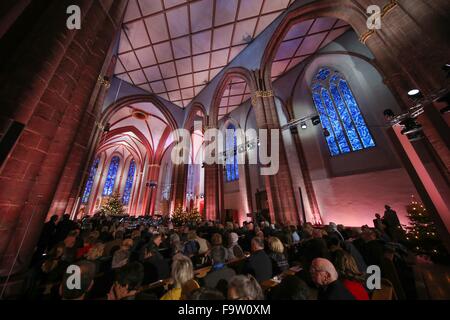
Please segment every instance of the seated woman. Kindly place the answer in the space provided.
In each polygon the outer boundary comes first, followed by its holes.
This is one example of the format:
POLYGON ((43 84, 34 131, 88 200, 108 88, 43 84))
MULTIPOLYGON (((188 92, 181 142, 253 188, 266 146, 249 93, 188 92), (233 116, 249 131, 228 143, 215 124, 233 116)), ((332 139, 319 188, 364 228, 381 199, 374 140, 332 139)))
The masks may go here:
POLYGON ((244 253, 242 248, 241 247, 238 243, 239 237, 235 232, 231 232, 229 235, 229 243, 228 250, 229 258, 230 260, 239 259, 244 257, 244 253))
POLYGON ((365 275, 359 272, 356 262, 352 255, 343 250, 337 250, 335 253, 334 261, 333 263, 339 275, 339 278, 350 293, 358 300, 369 300, 369 296, 367 291, 365 287, 365 275))
POLYGON ((271 237, 268 239, 269 253, 269 257, 271 258, 273 267, 272 268, 273 272, 273 276, 275 276, 285 271, 289 268, 289 264, 287 259, 284 253, 284 247, 280 239, 276 237, 271 237))
POLYGON ((174 283, 174 287, 162 296, 161 300, 182 300, 191 292, 196 289, 200 288, 199 284, 194 280, 194 275, 192 262, 187 256, 181 256, 174 260, 173 259, 172 267, 171 276, 174 283))

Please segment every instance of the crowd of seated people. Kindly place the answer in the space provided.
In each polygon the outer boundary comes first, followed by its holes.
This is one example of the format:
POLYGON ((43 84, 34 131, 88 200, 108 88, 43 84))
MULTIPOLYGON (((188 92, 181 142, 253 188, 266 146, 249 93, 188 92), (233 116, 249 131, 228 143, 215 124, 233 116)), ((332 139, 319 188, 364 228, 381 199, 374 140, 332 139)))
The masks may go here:
POLYGON ((239 300, 279 299, 286 300, 370 300, 374 289, 367 286, 367 267, 371 265, 379 266, 382 278, 391 283, 398 299, 416 299, 416 291, 409 253, 404 247, 398 234, 394 239, 387 229, 374 220, 375 227, 349 228, 334 223, 324 226, 315 226, 309 223, 298 226, 277 226, 264 221, 260 223, 246 222, 241 226, 236 223, 228 222, 224 225, 219 222, 209 221, 175 227, 169 220, 156 220, 151 217, 118 217, 96 215, 72 222, 66 214, 58 221, 58 217, 53 217, 45 224, 29 271, 25 279, 22 298, 48 300, 159 300, 218 300, 222 299, 239 300), (72 267, 77 265, 81 274, 81 285, 76 289, 71 289, 68 281, 72 267))

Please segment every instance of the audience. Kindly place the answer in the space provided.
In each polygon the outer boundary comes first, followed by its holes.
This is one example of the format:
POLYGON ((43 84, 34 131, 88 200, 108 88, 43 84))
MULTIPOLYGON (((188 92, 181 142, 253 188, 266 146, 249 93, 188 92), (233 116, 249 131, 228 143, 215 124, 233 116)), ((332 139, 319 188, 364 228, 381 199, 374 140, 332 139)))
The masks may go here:
POLYGON ((334 266, 329 260, 321 258, 317 258, 312 261, 310 270, 312 281, 319 287, 318 300, 355 300, 355 298, 350 292, 338 278, 338 274, 334 266))
POLYGON ((236 275, 235 271, 227 266, 226 266, 225 262, 226 254, 226 249, 222 247, 214 247, 211 251, 212 267, 211 271, 208 273, 204 279, 205 286, 210 288, 217 289, 225 293, 227 290, 228 283, 231 278, 236 275))
POLYGON ((264 295, 261 287, 257 280, 253 276, 249 275, 237 275, 230 280, 228 292, 228 300, 264 300, 264 295))
POLYGON ((264 250, 264 240, 259 237, 254 236, 251 242, 251 251, 252 253, 246 262, 244 269, 244 273, 248 273, 254 276, 258 282, 262 282, 271 278, 272 276, 272 261, 264 250))
POLYGON ((25 281, 24 296, 42 299, 84 300, 89 299, 130 300, 146 298, 168 300, 190 299, 195 300, 257 300, 266 298, 272 300, 369 300, 372 293, 366 287, 367 265, 379 265, 383 277, 391 282, 399 299, 415 298, 414 276, 408 263, 406 250, 397 241, 401 236, 394 211, 386 206, 385 217, 376 216, 375 227, 348 228, 332 222, 324 226, 315 226, 310 223, 299 225, 275 225, 263 220, 255 224, 246 221, 242 226, 231 222, 204 221, 195 224, 175 225, 168 218, 141 217, 116 218, 97 214, 79 221, 73 221, 65 214, 57 225, 57 216, 52 217, 44 228, 33 258, 33 263, 25 281), (70 273, 66 272, 71 265, 79 266, 81 274, 81 287, 75 290, 70 287, 70 273))

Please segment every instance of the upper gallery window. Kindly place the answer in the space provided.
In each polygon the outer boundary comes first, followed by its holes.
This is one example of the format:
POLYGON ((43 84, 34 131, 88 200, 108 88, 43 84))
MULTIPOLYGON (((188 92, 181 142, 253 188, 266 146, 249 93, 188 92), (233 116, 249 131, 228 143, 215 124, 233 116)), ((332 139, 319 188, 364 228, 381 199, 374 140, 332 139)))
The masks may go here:
POLYGON ((110 164, 103 191, 103 196, 110 196, 114 190, 115 182, 119 165, 120 161, 120 159, 118 156, 114 156, 111 160, 110 164))
POLYGON ((326 68, 321 68, 315 76, 312 83, 312 95, 314 103, 318 112, 325 132, 326 139, 331 155, 334 156, 368 148, 376 146, 374 140, 361 113, 359 106, 345 78, 339 72, 326 68))

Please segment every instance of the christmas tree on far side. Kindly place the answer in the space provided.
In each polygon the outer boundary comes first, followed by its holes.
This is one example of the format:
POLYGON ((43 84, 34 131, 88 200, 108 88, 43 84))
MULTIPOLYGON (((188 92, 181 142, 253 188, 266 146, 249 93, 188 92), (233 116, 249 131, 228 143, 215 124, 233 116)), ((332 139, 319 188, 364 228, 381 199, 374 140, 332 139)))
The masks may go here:
POLYGON ((117 192, 111 196, 105 204, 101 207, 100 212, 103 214, 113 216, 120 216, 125 214, 123 205, 120 194, 117 192))
POLYGON ((444 245, 440 239, 437 232, 436 227, 434 222, 426 210, 422 203, 418 202, 413 196, 411 202, 407 207, 407 215, 411 223, 411 226, 406 227, 407 231, 406 238, 411 249, 418 255, 424 255, 430 258, 434 262, 450 264, 450 257, 444 245))

